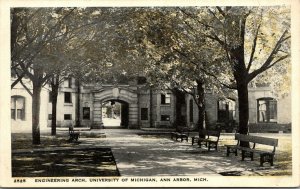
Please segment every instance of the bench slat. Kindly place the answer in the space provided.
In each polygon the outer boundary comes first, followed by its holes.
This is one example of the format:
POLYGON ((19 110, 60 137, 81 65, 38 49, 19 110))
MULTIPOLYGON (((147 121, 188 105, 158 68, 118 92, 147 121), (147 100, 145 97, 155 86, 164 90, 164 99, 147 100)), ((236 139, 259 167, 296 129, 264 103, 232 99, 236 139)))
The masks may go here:
POLYGON ((235 140, 239 140, 242 141, 255 143, 260 144, 268 145, 277 147, 278 145, 278 139, 268 138, 264 137, 254 136, 239 134, 235 134, 235 140))

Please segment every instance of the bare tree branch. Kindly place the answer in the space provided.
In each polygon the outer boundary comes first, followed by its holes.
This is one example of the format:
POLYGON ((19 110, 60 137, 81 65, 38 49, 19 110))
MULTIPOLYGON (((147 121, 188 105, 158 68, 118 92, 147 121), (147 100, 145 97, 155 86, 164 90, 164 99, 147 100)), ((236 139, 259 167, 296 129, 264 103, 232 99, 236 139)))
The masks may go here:
POLYGON ((256 50, 256 46, 258 37, 258 33, 261 25, 259 24, 257 29, 255 35, 253 42, 251 53, 249 61, 247 68, 248 73, 250 69, 253 61, 254 54, 256 50))
MULTIPOLYGON (((288 31, 286 30, 285 30, 278 41, 277 42, 275 46, 270 54, 264 63, 261 67, 255 70, 251 73, 249 74, 248 81, 249 82, 259 74, 268 69, 274 65, 272 62, 275 57, 275 56, 279 50, 281 46, 281 43, 285 41, 289 37, 284 38, 288 31)), ((275 64, 281 61, 281 58, 279 58, 276 62, 275 64)), ((290 55, 287 55, 283 57, 287 57, 286 58, 290 55)))

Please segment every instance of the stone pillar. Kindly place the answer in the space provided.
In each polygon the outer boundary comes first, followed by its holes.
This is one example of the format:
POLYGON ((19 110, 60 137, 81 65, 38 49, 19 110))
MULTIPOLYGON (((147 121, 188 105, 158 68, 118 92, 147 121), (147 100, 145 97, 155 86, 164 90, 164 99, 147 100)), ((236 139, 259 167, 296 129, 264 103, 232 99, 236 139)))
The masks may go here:
POLYGON ((91 129, 99 129, 103 128, 102 115, 102 102, 100 101, 94 101, 93 106, 93 123, 91 127, 91 129))
POLYGON ((139 128, 138 121, 138 104, 136 103, 130 103, 129 106, 129 112, 128 110, 129 118, 129 129, 137 129, 139 128))

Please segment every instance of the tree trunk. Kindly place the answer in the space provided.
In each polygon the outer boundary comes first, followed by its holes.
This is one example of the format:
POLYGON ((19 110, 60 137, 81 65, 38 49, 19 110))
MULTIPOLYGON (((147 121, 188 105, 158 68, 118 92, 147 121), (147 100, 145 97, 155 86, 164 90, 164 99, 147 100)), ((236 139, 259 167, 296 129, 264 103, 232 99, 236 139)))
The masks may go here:
POLYGON ((204 84, 201 80, 197 80, 197 88, 198 102, 196 103, 198 108, 198 121, 197 125, 199 133, 199 137, 205 137, 201 134, 202 132, 203 129, 204 131, 205 112, 205 103, 204 84))
POLYGON ((33 81, 33 87, 32 104, 32 143, 35 145, 40 144, 40 118, 39 120, 40 112, 40 95, 42 87, 42 85, 38 84, 39 83, 33 81))
POLYGON ((246 84, 242 84, 237 86, 238 95, 238 99, 239 119, 239 133, 242 134, 248 134, 248 129, 249 111, 248 93, 248 85, 246 84))
POLYGON ((76 80, 77 84, 77 104, 76 119, 76 126, 79 127, 80 127, 81 123, 80 118, 80 109, 81 111, 80 106, 80 94, 81 92, 80 87, 80 83, 79 79, 76 80))
MULTIPOLYGON (((238 96, 238 101, 239 119, 239 133, 242 134, 248 134, 248 126, 249 114, 249 110, 248 91, 248 85, 245 83, 244 83, 237 86, 238 96)), ((245 147, 249 147, 249 142, 242 142, 241 141, 240 146, 245 147)))
POLYGON ((54 136, 56 135, 56 130, 57 124, 56 126, 57 116, 57 100, 58 94, 59 82, 59 78, 57 78, 53 77, 51 84, 51 88, 52 92, 51 90, 52 106, 52 111, 51 128, 51 135, 54 136))

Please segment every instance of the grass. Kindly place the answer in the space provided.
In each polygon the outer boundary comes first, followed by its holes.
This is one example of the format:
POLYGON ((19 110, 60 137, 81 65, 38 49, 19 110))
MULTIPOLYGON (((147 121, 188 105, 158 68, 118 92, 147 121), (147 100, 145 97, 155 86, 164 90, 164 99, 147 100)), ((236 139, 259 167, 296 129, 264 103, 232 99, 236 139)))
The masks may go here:
POLYGON ((12 158, 12 177, 63 177, 70 176, 68 177, 83 176, 87 177, 90 176, 119 176, 119 172, 116 166, 114 158, 110 149, 108 148, 96 148, 98 149, 70 150, 64 150, 47 152, 19 153, 13 153, 12 158))
MULTIPOLYGON (((72 177, 79 176, 119 176, 119 172, 117 168, 116 163, 110 148, 90 148, 86 149, 78 148, 81 143, 79 138, 79 142, 69 142, 68 133, 58 133, 55 137, 47 133, 41 135, 41 144, 37 145, 32 145, 31 134, 12 134, 12 177, 57 177, 68 176, 72 177), (21 152, 17 150, 19 150, 24 150, 21 152)), ((105 137, 101 134, 88 132, 90 133, 81 133, 81 137, 88 138, 94 138, 105 137)))

